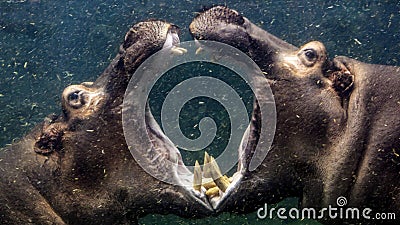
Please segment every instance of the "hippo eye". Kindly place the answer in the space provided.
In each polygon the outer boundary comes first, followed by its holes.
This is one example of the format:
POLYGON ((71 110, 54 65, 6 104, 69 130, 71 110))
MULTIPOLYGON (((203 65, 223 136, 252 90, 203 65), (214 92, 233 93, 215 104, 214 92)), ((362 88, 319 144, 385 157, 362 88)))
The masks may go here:
POLYGON ((304 65, 308 67, 312 67, 317 61, 318 58, 318 54, 316 50, 312 48, 307 48, 298 52, 298 56, 301 61, 304 65))
POLYGON ((305 49, 304 52, 305 52, 304 54, 310 62, 311 61, 312 61, 316 59, 317 58, 317 54, 315 50, 311 49, 305 49))

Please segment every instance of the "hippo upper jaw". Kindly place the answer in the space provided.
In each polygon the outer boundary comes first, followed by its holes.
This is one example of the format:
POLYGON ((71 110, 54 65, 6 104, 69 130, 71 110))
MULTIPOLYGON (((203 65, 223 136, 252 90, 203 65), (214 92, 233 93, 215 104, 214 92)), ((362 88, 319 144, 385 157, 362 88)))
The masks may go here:
POLYGON ((267 79, 274 80, 280 79, 273 73, 269 73, 269 71, 272 67, 274 62, 280 53, 286 52, 290 53, 297 50, 298 48, 280 39, 260 28, 244 17, 236 11, 222 6, 218 6, 210 9, 197 15, 189 26, 190 32, 194 39, 203 40, 211 40, 225 43, 233 46, 239 49, 251 57, 259 66, 265 74, 267 79), (264 57, 257 57, 262 55, 264 57))
POLYGON ((128 85, 130 79, 135 71, 139 66, 143 62, 153 54, 164 48, 169 48, 178 44, 180 41, 178 34, 180 29, 175 25, 164 21, 150 20, 136 24, 129 30, 125 36, 125 40, 119 49, 119 53, 98 79, 91 85, 96 88, 102 88, 107 95, 107 102, 105 108, 109 108, 111 109, 120 106, 123 101, 123 96, 128 85))

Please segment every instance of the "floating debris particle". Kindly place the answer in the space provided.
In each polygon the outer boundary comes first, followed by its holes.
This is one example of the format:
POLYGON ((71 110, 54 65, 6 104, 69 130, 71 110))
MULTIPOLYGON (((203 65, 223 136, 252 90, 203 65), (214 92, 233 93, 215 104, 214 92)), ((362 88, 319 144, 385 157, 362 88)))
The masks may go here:
POLYGON ((361 45, 362 43, 356 38, 354 38, 354 40, 357 44, 361 45))

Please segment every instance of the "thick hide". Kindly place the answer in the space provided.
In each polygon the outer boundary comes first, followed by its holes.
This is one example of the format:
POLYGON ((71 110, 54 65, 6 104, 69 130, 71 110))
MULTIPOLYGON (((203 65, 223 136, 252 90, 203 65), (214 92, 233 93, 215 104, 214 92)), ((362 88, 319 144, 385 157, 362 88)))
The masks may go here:
MULTIPOLYGON (((346 207, 368 207, 373 210, 371 216, 378 212, 395 213, 400 216, 400 67, 367 64, 347 57, 340 57, 330 60, 323 44, 315 40, 298 48, 272 35, 255 25, 235 11, 225 7, 217 6, 201 13, 194 19, 189 28, 194 39, 220 41, 238 48, 251 57, 259 66, 268 80, 274 94, 277 111, 277 126, 273 146, 262 164, 256 171, 248 172, 239 187, 226 204, 223 210, 244 212, 263 207, 265 203, 273 203, 290 196, 299 197, 301 206, 319 209, 330 205, 337 207, 337 198, 341 196, 347 199, 346 207)), ((250 136, 257 137, 259 121, 255 110, 250 131, 250 136)), ((360 220, 356 222, 374 223, 387 223, 396 221, 370 220, 360 220)), ((336 223, 325 214, 326 222, 336 223)), ((355 222, 350 220, 342 220, 338 224, 355 222)))

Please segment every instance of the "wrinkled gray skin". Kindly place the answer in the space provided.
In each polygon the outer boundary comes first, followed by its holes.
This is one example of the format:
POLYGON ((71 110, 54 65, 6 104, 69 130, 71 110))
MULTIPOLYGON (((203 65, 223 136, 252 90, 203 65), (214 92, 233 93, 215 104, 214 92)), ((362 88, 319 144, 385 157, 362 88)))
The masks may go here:
MULTIPOLYGON (((313 41, 299 48, 281 40, 258 27, 235 11, 219 6, 199 14, 190 25, 190 31, 195 39, 220 41, 234 46, 245 52, 257 63, 268 79, 275 97, 277 113, 277 126, 272 148, 260 167, 252 172, 247 172, 240 186, 220 210, 244 212, 253 211, 267 203, 274 203, 285 197, 294 196, 299 197, 301 206, 321 208, 330 205, 337 207, 336 200, 340 195, 346 197, 349 203, 345 206, 369 207, 373 209, 372 217, 375 212, 395 212, 400 216, 400 67, 367 64, 345 57, 337 57, 330 61, 322 43, 313 41)), ((250 152, 258 139, 259 113, 256 108, 253 114, 250 136, 252 141, 245 151, 250 152)), ((386 221, 369 220, 363 223, 377 223, 386 221)), ((349 221, 325 221, 332 223, 336 222, 340 223, 349 221)))
MULTIPOLYGON (((63 114, 56 116, 50 116, 19 141, 0 151, 0 224, 128 224, 137 222, 137 218, 148 213, 174 213, 182 216, 201 215, 206 212, 203 204, 189 192, 181 187, 169 185, 156 180, 141 169, 130 154, 123 135, 121 117, 121 108, 124 93, 130 77, 139 65, 149 56, 162 48, 166 40, 167 34, 176 33, 177 29, 174 25, 160 21, 146 21, 134 25, 127 34, 118 54, 112 62, 94 83, 85 83, 68 87, 64 91, 62 97, 63 114)), ((160 134, 157 141, 166 142, 160 134)), ((159 132, 156 128, 151 132, 159 132)))

